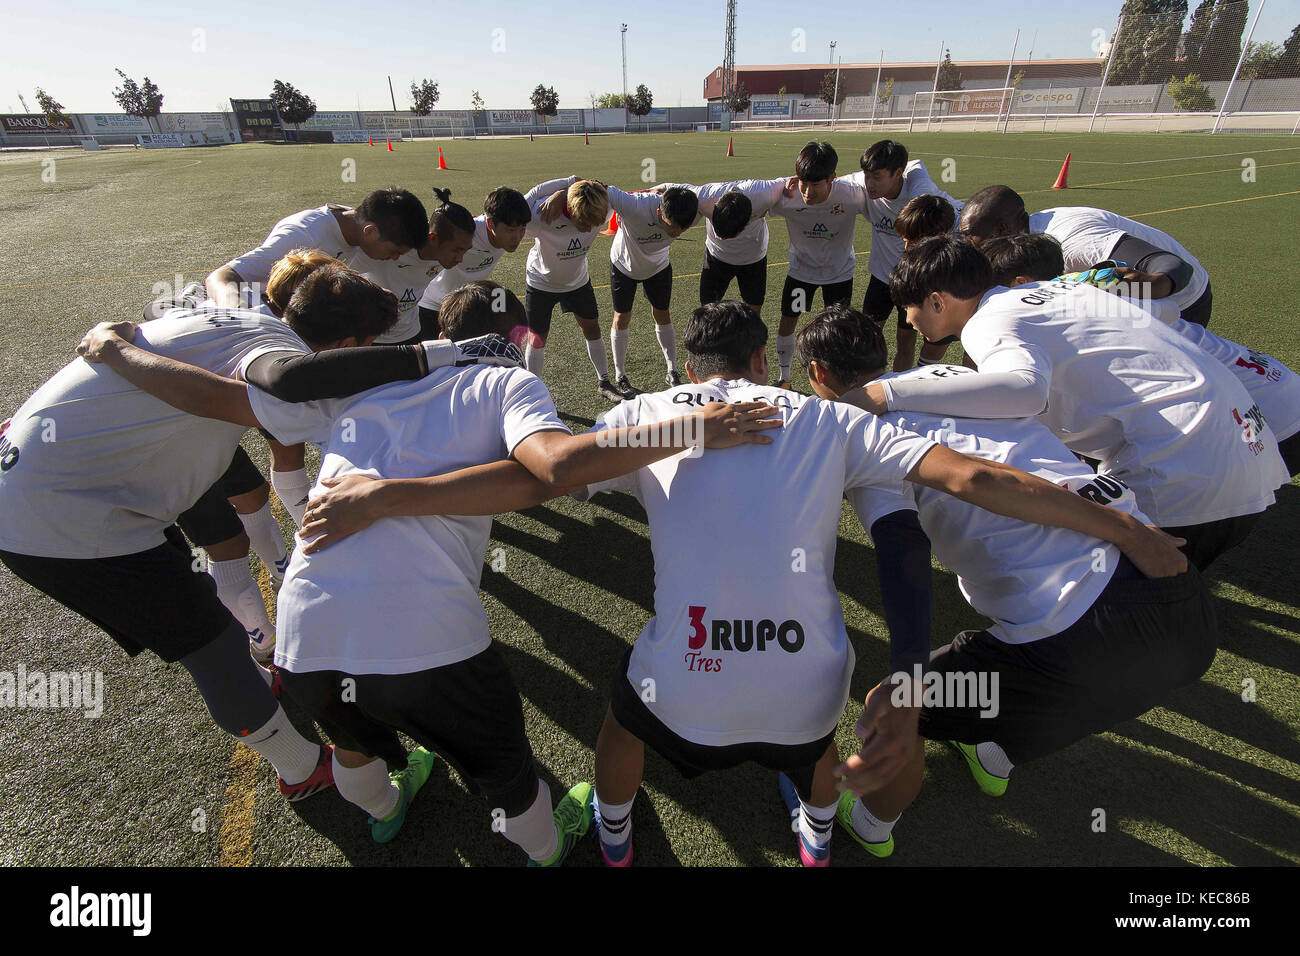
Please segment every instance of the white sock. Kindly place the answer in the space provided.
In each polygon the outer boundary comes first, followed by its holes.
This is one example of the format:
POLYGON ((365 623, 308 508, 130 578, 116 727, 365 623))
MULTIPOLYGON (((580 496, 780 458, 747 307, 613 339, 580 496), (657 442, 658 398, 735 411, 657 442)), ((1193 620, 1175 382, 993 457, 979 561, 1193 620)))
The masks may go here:
POLYGON ((506 818, 502 832, 507 839, 524 849, 533 861, 542 862, 553 857, 559 848, 559 833, 555 824, 550 792, 546 782, 539 779, 538 792, 532 805, 523 813, 517 816, 506 818))
POLYGON ((283 708, 277 705, 276 711, 266 724, 246 735, 236 737, 271 763, 282 780, 289 785, 301 783, 309 778, 315 770, 320 758, 320 746, 304 738, 290 722, 283 708))
POLYGON ((852 807, 851 816, 854 831, 865 841, 873 843, 883 843, 887 841, 894 826, 899 818, 892 821, 881 821, 871 814, 861 799, 857 799, 852 807))
POLYGON ((284 538, 280 528, 273 514, 268 500, 258 511, 250 514, 241 514, 240 519, 249 537, 253 549, 258 555, 273 581, 277 584, 283 581, 284 572, 287 567, 288 559, 284 538))
POLYGON ((598 338, 594 340, 584 339, 588 355, 595 369, 599 379, 608 379, 607 355, 603 339, 598 338))
POLYGON ((806 842, 817 847, 824 847, 829 844, 838 805, 838 801, 826 807, 814 807, 800 799, 801 810, 799 824, 799 832, 806 842))
POLYGON ((632 832, 631 811, 635 798, 622 804, 610 804, 601 800, 598 791, 595 798, 601 821, 600 841, 613 848, 623 845, 630 839, 632 832))
POLYGON ((676 371, 676 350, 675 329, 672 323, 662 324, 655 323, 656 336, 667 365, 667 371, 676 371))
POLYGON ((271 471, 271 484, 277 496, 298 527, 302 525, 311 486, 305 467, 292 471, 271 471))
POLYGON ((1001 777, 1008 777, 1014 766, 1000 746, 992 742, 985 742, 976 745, 976 755, 984 769, 989 773, 1001 777))
POLYGON ((270 622, 265 604, 260 591, 250 572, 247 556, 224 561, 208 561, 209 572, 216 584, 219 597, 245 630, 251 642, 262 652, 270 651, 275 645, 275 631, 270 622))
POLYGON ((945 364, 945 357, 942 356, 936 359, 931 359, 921 356, 918 360, 918 366, 945 364))
POLYGON ((525 347, 525 366, 528 371, 539 377, 541 376, 544 359, 544 346, 534 346, 530 344, 525 347))
POLYGON ((378 820, 388 816, 397 806, 400 791, 388 776, 386 764, 382 759, 376 759, 358 768, 348 768, 342 765, 335 752, 332 768, 335 786, 342 797, 365 811, 378 820))
POLYGON ((777 335, 776 342, 776 348, 780 370, 781 379, 787 381, 791 380, 791 370, 794 351, 794 335, 777 335))
POLYGON ((626 373, 626 360, 630 338, 630 330, 626 329, 612 328, 611 333, 611 343, 613 355, 615 382, 626 373))

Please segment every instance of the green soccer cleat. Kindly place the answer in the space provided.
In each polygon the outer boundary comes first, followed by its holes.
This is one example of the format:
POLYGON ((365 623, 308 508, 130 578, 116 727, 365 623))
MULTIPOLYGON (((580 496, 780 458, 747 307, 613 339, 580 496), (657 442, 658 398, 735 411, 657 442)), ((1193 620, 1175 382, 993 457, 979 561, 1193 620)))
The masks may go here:
POLYGON ((406 769, 390 774, 390 778, 399 789, 399 797, 397 806, 388 816, 382 819, 370 818, 372 838, 378 843, 387 843, 395 838, 403 825, 408 808, 429 777, 434 763, 434 754, 422 747, 418 747, 408 755, 408 764, 406 769))
POLYGON ((852 809, 857 799, 851 791, 844 791, 840 796, 836 813, 837 820, 853 839, 870 854, 879 858, 889 857, 894 851, 895 843, 892 832, 886 842, 874 843, 867 841, 861 837, 853 826, 852 817, 852 809))
POLYGON ((988 772, 980 762, 974 745, 967 744, 954 741, 947 741, 960 752, 965 759, 978 786, 985 793, 991 796, 1000 796, 1004 794, 1010 778, 997 776, 988 772))
POLYGON ((594 815, 594 789, 590 783, 582 782, 573 786, 554 808, 554 818, 559 837, 559 845, 552 857, 544 861, 529 860, 528 867, 548 867, 561 865, 574 845, 591 827, 594 815))

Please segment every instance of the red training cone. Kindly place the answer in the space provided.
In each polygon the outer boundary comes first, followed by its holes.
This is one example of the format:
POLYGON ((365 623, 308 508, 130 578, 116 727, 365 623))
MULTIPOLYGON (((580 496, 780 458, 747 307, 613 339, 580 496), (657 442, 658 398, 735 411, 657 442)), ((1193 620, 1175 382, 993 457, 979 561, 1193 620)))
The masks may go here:
POLYGON ((530 142, 534 142, 534 137, 532 132, 530 129, 530 142))
POLYGON ((727 157, 734 157, 734 137, 729 137, 729 143, 727 153, 727 157))
POLYGON ((391 143, 391 139, 386 139, 387 149, 389 151, 394 151, 391 143))
POLYGON ((1069 187, 1067 182, 1071 153, 1067 152, 1067 155, 1056 181, 1052 188, 1055 189, 1065 189, 1069 187))
POLYGON ((443 148, 439 147, 438 152, 438 168, 442 170, 448 169, 443 154, 442 149, 443 148))
POLYGON ((373 137, 374 136, 370 136, 369 139, 369 144, 370 146, 374 146, 373 137))
POLYGON ((618 226, 617 216, 616 213, 611 212, 611 217, 606 229, 602 231, 599 235, 606 236, 612 236, 617 232, 618 226))
POLYGON ((586 133, 584 134, 585 138, 585 145, 589 146, 590 144, 589 134, 586 133))

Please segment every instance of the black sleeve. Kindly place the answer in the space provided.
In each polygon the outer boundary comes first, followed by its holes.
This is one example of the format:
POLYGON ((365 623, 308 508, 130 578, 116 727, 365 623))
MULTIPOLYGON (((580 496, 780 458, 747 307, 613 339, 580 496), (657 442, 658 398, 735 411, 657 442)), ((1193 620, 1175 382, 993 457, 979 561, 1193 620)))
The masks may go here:
POLYGON ((245 372, 245 381, 282 401, 295 403, 349 396, 391 382, 418 379, 427 374, 422 347, 418 346, 372 346, 330 350, 311 354, 280 352, 263 355, 253 361, 245 372))
POLYGON ((876 552, 884 615, 890 632, 890 673, 902 671, 911 674, 918 663, 923 671, 928 669, 932 623, 931 543, 921 527, 915 510, 899 510, 876 520, 870 529, 876 552))
POLYGON ((1177 255, 1158 248, 1141 239, 1126 233, 1121 238, 1114 248, 1111 255, 1112 260, 1125 262, 1139 271, 1151 274, 1165 274, 1171 279, 1175 293, 1187 286, 1194 274, 1193 266, 1177 255))

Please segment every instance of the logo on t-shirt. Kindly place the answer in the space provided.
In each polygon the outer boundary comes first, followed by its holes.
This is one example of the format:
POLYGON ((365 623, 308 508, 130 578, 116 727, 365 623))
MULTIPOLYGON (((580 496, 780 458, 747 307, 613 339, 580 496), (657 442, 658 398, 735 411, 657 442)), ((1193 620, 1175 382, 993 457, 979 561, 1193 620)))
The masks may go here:
POLYGON ((830 215, 838 215, 844 212, 842 204, 837 203, 832 206, 830 210, 830 215))
POLYGON ((797 620, 788 620, 779 624, 769 619, 712 619, 706 623, 707 606, 688 606, 690 629, 688 636, 689 651, 683 659, 691 671, 720 672, 724 658, 704 656, 701 652, 705 647, 714 652, 763 652, 769 650, 769 645, 775 645, 790 653, 797 653, 805 644, 805 631, 797 620))
POLYGON ((819 222, 810 230, 805 234, 810 238, 830 238, 830 229, 824 224, 819 222))
POLYGON ((6 438, 0 438, 0 472, 7 472, 16 464, 20 456, 20 451, 18 447, 14 445, 6 438))
POLYGON ((418 302, 418 298, 415 294, 414 289, 407 287, 399 300, 399 305, 406 308, 418 302))
POLYGON ((1261 436, 1266 423, 1264 417, 1257 404, 1253 404, 1244 414, 1234 407, 1232 413, 1235 421, 1242 428, 1243 436, 1242 440, 1247 443, 1253 453, 1257 456, 1262 453, 1264 446, 1261 436))
POLYGON ((580 238, 574 237, 569 243, 566 251, 581 251, 582 245, 580 238))
POLYGON ((1271 367, 1269 357, 1249 351, 1248 356, 1249 360, 1238 357, 1235 362, 1236 366, 1248 369, 1265 377, 1267 381, 1275 383, 1281 379, 1282 373, 1280 368, 1271 367))

